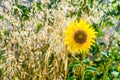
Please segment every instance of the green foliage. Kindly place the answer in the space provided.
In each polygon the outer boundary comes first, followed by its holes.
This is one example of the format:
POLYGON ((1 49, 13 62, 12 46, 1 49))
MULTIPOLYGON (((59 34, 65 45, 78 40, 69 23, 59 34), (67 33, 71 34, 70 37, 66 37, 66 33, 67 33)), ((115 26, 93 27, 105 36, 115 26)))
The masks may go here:
POLYGON ((2 69, 0 69, 0 78, 2 75, 2 69))
POLYGON ((68 80, 76 80, 75 76, 73 76, 68 78, 66 79, 68 80))
POLYGON ((42 10, 41 5, 41 3, 40 2, 36 2, 36 3, 37 10, 42 10))
POLYGON ((68 68, 71 69, 75 67, 75 66, 79 66, 81 64, 77 61, 75 61, 69 65, 68 68))
MULTIPOLYGON (((94 46, 90 49, 90 53, 92 53, 92 55, 89 60, 89 58, 83 60, 83 64, 84 62, 87 67, 85 70, 85 74, 84 75, 80 74, 83 76, 84 76, 84 80, 114 80, 118 80, 120 79, 119 74, 120 76, 120 72, 118 71, 118 67, 117 67, 120 63, 119 51, 120 48, 119 43, 119 39, 113 38, 113 41, 110 42, 108 47, 105 41, 97 41, 94 46), (90 62, 93 62, 92 65, 90 65, 90 62)), ((105 35, 102 28, 106 28, 107 26, 112 27, 116 26, 116 24, 115 22, 111 20, 111 16, 118 20, 119 20, 120 11, 119 5, 120 7, 119 1, 113 0, 112 0, 108 3, 106 3, 102 0, 98 0, 98 4, 99 3, 96 8, 99 10, 103 11, 103 15, 100 17, 100 21, 97 23, 96 23, 93 21, 92 25, 98 33, 97 34, 98 38, 101 37, 105 36, 106 38, 106 33, 105 35)), ((82 1, 78 3, 74 3, 74 1, 70 0, 67 1, 74 6, 78 7, 82 7, 82 9, 74 14, 73 13, 75 12, 71 12, 72 16, 70 14, 69 17, 71 17, 76 14, 79 15, 78 18, 81 17, 82 12, 86 12, 89 16, 90 7, 91 8, 95 5, 93 1, 94 0, 87 0, 89 1, 83 0, 86 1, 86 4, 84 5, 82 1), (84 6, 84 7, 83 8, 83 4, 84 6)), ((69 66, 74 67, 76 65, 78 66, 83 65, 79 62, 77 63, 76 61, 70 64, 72 65, 69 66)), ((75 79, 79 78, 73 72, 71 76, 75 76, 75 79)), ((120 28, 118 28, 118 34, 120 34, 120 28)), ((71 74, 71 73, 69 70, 69 74, 71 74)), ((74 70, 72 69, 71 69, 72 72, 74 70)), ((69 76, 70 78, 70 75, 69 76)))
POLYGON ((36 33, 38 33, 42 26, 39 22, 37 25, 36 33))
POLYGON ((4 55, 4 51, 2 50, 0 50, 0 77, 1 77, 3 73, 2 74, 3 70, 1 69, 4 67, 1 67, 5 60, 4 56, 2 55, 4 55))
POLYGON ((30 9, 29 7, 28 9, 28 7, 21 4, 18 4, 16 5, 18 8, 17 10, 15 7, 14 11, 14 15, 19 15, 21 20, 25 20, 29 19, 30 9), (20 16, 20 14, 19 11, 21 10, 22 16, 21 14, 20 16), (19 9, 20 9, 20 10, 19 10, 18 10, 19 9))
POLYGON ((4 33, 4 35, 9 36, 10 34, 10 30, 5 30, 4 33))
POLYGON ((83 63, 88 64, 90 63, 90 59, 86 59, 82 61, 83 63))
POLYGON ((0 19, 1 21, 4 17, 0 15, 0 19))

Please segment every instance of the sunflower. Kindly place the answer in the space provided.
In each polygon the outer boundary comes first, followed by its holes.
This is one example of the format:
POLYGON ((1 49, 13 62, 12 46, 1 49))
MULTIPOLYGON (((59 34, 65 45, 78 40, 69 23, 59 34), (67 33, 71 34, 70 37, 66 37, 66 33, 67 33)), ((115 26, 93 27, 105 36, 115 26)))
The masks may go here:
POLYGON ((89 24, 85 21, 81 19, 78 21, 73 22, 69 25, 68 26, 65 31, 64 43, 67 45, 67 49, 72 52, 82 52, 80 53, 88 51, 91 46, 92 45, 93 45, 95 41, 96 35, 97 32, 91 27, 90 28, 90 24, 89 24))

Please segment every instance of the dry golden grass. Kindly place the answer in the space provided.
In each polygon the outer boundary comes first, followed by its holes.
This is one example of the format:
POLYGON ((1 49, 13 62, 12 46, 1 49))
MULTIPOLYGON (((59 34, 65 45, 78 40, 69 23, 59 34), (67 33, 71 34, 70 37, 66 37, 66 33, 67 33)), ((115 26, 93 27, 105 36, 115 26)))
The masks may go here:
MULTIPOLYGON (((2 36, 2 46, 0 46, 5 52, 5 63, 3 66, 3 75, 1 79, 6 80, 31 80, 29 79, 36 80, 66 80, 67 75, 68 59, 68 53, 63 42, 63 37, 64 37, 63 33, 66 26, 72 21, 76 19, 76 17, 71 18, 67 18, 65 17, 67 12, 69 11, 64 10, 66 9, 70 10, 75 9, 71 6, 72 7, 67 7, 70 4, 62 2, 61 2, 59 6, 59 10, 55 10, 53 9, 49 10, 45 7, 41 7, 43 8, 43 11, 38 11, 33 9, 36 15, 30 14, 30 19, 26 20, 27 21, 21 20, 20 20, 18 16, 13 15, 13 9, 17 7, 15 6, 13 6, 9 12, 9 13, 3 15, 5 16, 3 21, 1 21, 1 23, 4 28, 4 30, 1 30, 2 36), (36 33, 37 25, 41 23, 42 27, 38 33, 36 33), (8 31, 10 32, 8 38, 4 33, 4 31, 8 31), (47 20, 50 20, 52 24, 53 25, 49 25, 49 21, 47 20), (64 8, 64 4, 66 7, 66 8, 64 8), (51 18, 54 17, 54 19, 51 18)), ((21 16, 21 12, 20 9, 18 15, 21 16)))

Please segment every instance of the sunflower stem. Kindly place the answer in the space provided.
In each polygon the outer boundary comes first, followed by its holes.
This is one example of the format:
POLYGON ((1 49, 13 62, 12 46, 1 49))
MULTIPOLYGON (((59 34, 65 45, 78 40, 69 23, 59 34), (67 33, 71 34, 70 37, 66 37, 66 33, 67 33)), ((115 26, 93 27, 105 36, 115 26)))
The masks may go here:
MULTIPOLYGON (((82 64, 82 71, 81 78, 82 76, 81 80, 84 80, 84 76, 85 68, 85 64, 84 63, 80 63, 82 64)), ((83 54, 82 58, 83 56, 83 60, 84 60, 86 56, 85 53, 86 52, 81 53, 83 54)))
POLYGON ((73 55, 72 56, 75 60, 80 61, 80 60, 73 55))

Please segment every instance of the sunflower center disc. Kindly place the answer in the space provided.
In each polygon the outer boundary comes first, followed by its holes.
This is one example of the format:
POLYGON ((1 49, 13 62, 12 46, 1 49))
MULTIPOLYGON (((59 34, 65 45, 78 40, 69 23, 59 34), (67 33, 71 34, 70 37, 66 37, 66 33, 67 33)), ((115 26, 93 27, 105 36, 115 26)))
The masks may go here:
POLYGON ((74 39, 77 43, 81 44, 85 42, 87 40, 87 36, 86 32, 82 30, 77 30, 79 31, 76 31, 74 35, 74 39))

